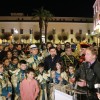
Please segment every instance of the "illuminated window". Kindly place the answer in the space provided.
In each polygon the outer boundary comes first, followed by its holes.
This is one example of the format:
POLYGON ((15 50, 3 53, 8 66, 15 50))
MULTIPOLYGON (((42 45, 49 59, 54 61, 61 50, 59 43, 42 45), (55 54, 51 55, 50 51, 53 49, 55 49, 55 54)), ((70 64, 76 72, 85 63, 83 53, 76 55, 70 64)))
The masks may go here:
POLYGON ((1 33, 4 33, 5 31, 5 29, 1 29, 1 33))
POLYGON ((29 33, 32 34, 33 32, 32 28, 31 30, 30 28, 29 33))
POLYGON ((20 29, 20 34, 23 34, 23 29, 20 29))
POLYGON ((82 34, 82 30, 79 30, 79 33, 82 34))
POLYGON ((90 30, 88 30, 88 34, 90 34, 90 30))
POLYGON ((11 29, 11 34, 14 34, 14 29, 11 29))
POLYGON ((73 29, 71 29, 70 32, 70 34, 73 34, 73 29))
POLYGON ((73 42, 73 38, 71 38, 71 42, 73 42))

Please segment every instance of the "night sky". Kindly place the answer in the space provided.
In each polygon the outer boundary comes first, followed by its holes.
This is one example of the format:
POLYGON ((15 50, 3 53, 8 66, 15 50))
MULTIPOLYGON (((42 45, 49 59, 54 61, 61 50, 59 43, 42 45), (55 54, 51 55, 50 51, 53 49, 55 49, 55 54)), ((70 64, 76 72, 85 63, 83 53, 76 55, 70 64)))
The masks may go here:
POLYGON ((15 13, 20 12, 18 13, 23 12, 26 16, 27 14, 30 15, 34 12, 34 9, 38 9, 42 7, 44 7, 44 9, 49 10, 54 16, 59 17, 93 17, 93 5, 95 1, 96 0, 0 0, 1 1, 0 4, 0 16, 5 15, 10 15, 11 12, 15 13))

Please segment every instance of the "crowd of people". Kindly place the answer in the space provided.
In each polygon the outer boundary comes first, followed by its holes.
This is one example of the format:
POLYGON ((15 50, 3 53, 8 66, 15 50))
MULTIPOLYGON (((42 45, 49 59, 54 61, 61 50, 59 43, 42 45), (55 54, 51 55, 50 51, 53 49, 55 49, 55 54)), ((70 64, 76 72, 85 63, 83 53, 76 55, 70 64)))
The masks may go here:
POLYGON ((98 100, 100 97, 100 93, 98 93, 94 86, 95 84, 100 83, 100 62, 99 55, 100 51, 99 50, 100 48, 93 44, 92 45, 85 43, 76 44, 72 44, 68 42, 66 42, 63 48, 61 44, 54 45, 50 42, 46 43, 48 44, 44 44, 40 47, 34 44, 29 45, 17 44, 12 44, 6 45, 0 44, 0 100, 55 100, 55 94, 54 96, 55 89, 68 94, 72 96, 74 96, 74 100, 98 100), (77 93, 80 92, 79 94, 77 93))

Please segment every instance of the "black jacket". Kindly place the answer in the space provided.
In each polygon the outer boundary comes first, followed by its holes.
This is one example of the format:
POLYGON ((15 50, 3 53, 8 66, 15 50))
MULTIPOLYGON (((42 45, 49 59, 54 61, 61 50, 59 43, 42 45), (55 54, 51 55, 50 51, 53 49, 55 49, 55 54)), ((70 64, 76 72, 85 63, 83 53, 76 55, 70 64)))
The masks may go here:
POLYGON ((51 70, 55 70, 54 69, 56 65, 56 62, 59 60, 61 60, 60 56, 56 55, 54 55, 56 56, 52 59, 51 55, 50 55, 46 57, 44 61, 45 69, 45 70, 49 70, 51 67, 51 70))
POLYGON ((77 70, 75 74, 76 80, 77 81, 80 79, 82 79, 86 81, 87 83, 87 87, 90 92, 94 92, 95 91, 94 84, 99 83, 100 83, 100 62, 96 60, 93 64, 89 66, 89 63, 85 63, 87 62, 81 64, 80 68, 77 70))

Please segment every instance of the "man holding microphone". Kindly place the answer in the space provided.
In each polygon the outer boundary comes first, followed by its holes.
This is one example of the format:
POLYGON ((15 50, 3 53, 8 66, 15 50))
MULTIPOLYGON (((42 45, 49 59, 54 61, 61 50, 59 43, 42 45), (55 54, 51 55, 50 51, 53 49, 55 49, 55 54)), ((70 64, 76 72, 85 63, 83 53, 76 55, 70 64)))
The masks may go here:
POLYGON ((100 83, 100 62, 98 62, 97 57, 98 53, 96 49, 94 47, 90 47, 86 49, 85 60, 86 61, 82 63, 79 68, 76 72, 75 75, 75 79, 72 79, 76 81, 78 88, 79 89, 80 89, 87 92, 87 94, 85 95, 82 94, 81 96, 81 100, 98 100, 96 92, 97 92, 95 88, 94 89, 94 84, 96 83, 100 83))

